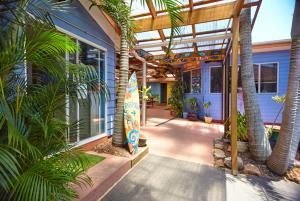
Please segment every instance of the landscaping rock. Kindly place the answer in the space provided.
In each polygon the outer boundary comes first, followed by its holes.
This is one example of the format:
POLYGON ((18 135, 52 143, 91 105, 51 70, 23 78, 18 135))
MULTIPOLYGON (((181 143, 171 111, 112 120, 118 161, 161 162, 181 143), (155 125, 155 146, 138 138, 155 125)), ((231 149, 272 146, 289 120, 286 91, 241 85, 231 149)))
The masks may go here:
POLYGON ((217 159, 215 162, 214 166, 217 167, 224 167, 225 166, 224 161, 223 159, 217 159))
POLYGON ((243 173, 246 174, 258 176, 261 176, 261 173, 258 167, 252 164, 249 163, 245 165, 244 168, 243 173))
POLYGON ((221 143, 223 142, 223 138, 221 137, 217 137, 215 138, 214 139, 214 144, 221 143))
POLYGON ((228 145, 227 150, 229 152, 231 152, 231 145, 228 145))
POLYGON ((219 149, 214 149, 214 157, 217 159, 223 159, 227 156, 225 156, 225 152, 223 150, 219 149))
POLYGON ((243 153, 247 151, 248 149, 248 142, 239 141, 238 140, 237 145, 238 152, 243 153))
POLYGON ((214 147, 216 149, 224 149, 224 144, 219 142, 215 144, 214 147))
POLYGON ((288 179, 297 183, 300 184, 300 168, 296 167, 295 167, 290 170, 288 172, 286 176, 287 178, 288 179))
MULTIPOLYGON (((229 168, 233 167, 231 165, 231 157, 226 157, 224 161, 225 165, 229 168)), ((243 168, 244 167, 242 158, 238 157, 238 170, 242 170, 243 168)))
POLYGON ((225 143, 230 143, 230 139, 228 138, 224 138, 223 141, 225 143))

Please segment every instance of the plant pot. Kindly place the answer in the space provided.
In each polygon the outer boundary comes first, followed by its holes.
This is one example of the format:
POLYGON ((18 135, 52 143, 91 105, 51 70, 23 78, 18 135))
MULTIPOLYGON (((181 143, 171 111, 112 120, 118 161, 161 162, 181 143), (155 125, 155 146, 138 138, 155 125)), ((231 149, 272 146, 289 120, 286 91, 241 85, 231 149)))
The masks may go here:
POLYGON ((138 145, 139 147, 143 147, 147 146, 147 139, 145 138, 140 138, 139 141, 138 145))
POLYGON ((237 146, 238 152, 243 153, 247 151, 248 151, 248 142, 242 141, 237 141, 237 146))
POLYGON ((170 113, 171 116, 176 116, 175 112, 171 110, 170 113))
POLYGON ((273 149, 276 143, 279 136, 279 131, 275 130, 273 130, 271 136, 269 137, 269 141, 272 148, 273 149))
POLYGON ((188 118, 188 113, 187 112, 183 112, 183 118, 186 119, 188 118))
POLYGON ((197 113, 193 112, 189 112, 188 114, 188 118, 190 121, 194 121, 198 120, 198 119, 197 115, 198 117, 197 113))
POLYGON ((205 123, 209 123, 209 125, 212 121, 213 120, 212 117, 205 117, 207 116, 204 117, 205 123))

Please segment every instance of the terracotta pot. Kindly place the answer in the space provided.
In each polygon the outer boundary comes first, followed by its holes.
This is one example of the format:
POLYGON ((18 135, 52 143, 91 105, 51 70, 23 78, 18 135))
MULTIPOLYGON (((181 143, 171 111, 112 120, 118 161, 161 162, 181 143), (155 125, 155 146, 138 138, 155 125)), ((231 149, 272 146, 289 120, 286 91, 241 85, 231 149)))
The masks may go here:
POLYGON ((145 138, 141 138, 140 137, 138 146, 141 147, 147 146, 147 139, 145 138))
POLYGON ((209 125, 212 121, 213 120, 212 117, 204 117, 205 123, 209 123, 209 125))

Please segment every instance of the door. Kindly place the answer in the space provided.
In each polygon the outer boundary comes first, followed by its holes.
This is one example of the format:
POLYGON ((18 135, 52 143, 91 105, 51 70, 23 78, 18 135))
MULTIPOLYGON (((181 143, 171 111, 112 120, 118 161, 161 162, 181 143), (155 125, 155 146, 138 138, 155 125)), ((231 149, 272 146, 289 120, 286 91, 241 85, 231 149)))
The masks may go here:
POLYGON ((160 102, 166 104, 167 102, 167 84, 165 83, 161 83, 161 95, 160 102))

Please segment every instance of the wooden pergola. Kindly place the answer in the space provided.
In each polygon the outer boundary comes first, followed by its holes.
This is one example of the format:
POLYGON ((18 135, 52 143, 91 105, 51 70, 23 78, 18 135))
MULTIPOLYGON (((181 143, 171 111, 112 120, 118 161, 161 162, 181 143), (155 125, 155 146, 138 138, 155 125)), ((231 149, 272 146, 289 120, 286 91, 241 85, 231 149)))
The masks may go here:
MULTIPOLYGON (((222 63, 223 69, 223 81, 224 85, 223 96, 224 119, 231 118, 232 173, 236 175, 238 171, 237 156, 237 93, 238 71, 239 26, 239 19, 240 13, 243 8, 250 8, 255 11, 252 20, 252 27, 253 27, 261 5, 262 0, 196 0, 194 3, 193 0, 182 0, 187 3, 180 6, 183 22, 178 22, 183 29, 182 33, 174 37, 169 55, 165 54, 170 40, 170 34, 171 23, 166 10, 159 10, 154 4, 152 0, 147 0, 147 12, 132 15, 135 21, 136 26, 135 33, 135 50, 138 54, 139 59, 131 58, 131 67, 138 66, 143 66, 143 85, 146 86, 147 67, 158 72, 157 75, 162 77, 168 73, 174 73, 171 71, 179 65, 195 61, 217 61, 222 63), (231 71, 231 106, 229 109, 229 68, 230 62, 232 66, 231 71)), ((145 114, 145 106, 143 103, 143 117, 145 114)), ((229 125, 225 125, 225 131, 229 129, 229 125)))

